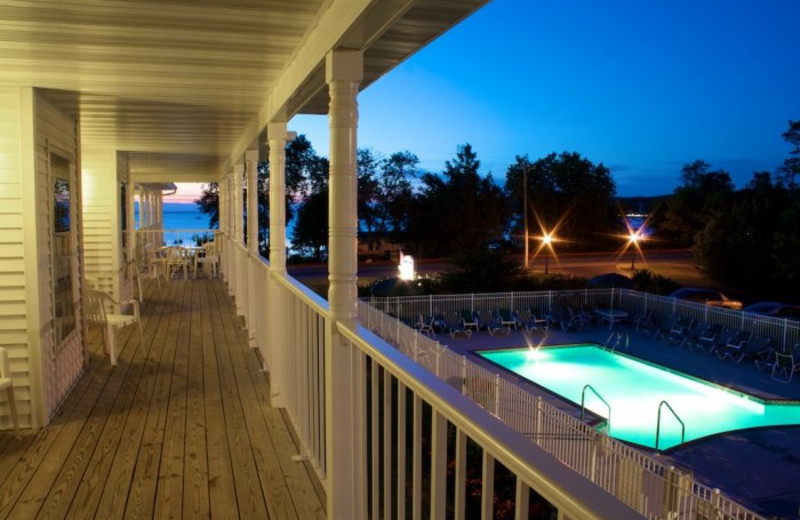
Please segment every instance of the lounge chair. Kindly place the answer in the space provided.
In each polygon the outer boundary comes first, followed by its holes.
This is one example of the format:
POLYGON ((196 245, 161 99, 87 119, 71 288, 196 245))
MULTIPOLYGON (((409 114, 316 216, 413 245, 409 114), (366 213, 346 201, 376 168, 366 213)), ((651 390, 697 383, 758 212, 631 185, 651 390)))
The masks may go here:
POLYGON ((582 329, 584 325, 582 318, 578 317, 573 313, 572 313, 570 308, 558 305, 547 315, 548 323, 548 329, 551 324, 558 324, 564 332, 570 329, 582 329))
POLYGON ((653 319, 653 309, 648 309, 646 312, 637 314, 634 317, 631 323, 634 329, 638 332, 645 331, 649 331, 653 329, 655 325, 653 319))
POLYGON ((466 309, 462 309, 459 314, 463 324, 466 329, 470 330, 474 330, 475 332, 479 332, 479 322, 477 318, 471 310, 466 309))
POLYGON ((426 321, 421 313, 414 325, 414 328, 421 333, 427 335, 432 338, 435 337, 434 322, 434 317, 432 316, 426 321))
POLYGON ((709 345, 705 352, 709 355, 715 354, 722 360, 726 346, 736 344, 741 340, 742 331, 731 328, 724 328, 720 334, 716 336, 714 340, 709 345))
POLYGON ((788 383, 792 380, 794 373, 800 372, 800 343, 796 343, 790 352, 784 353, 775 351, 776 361, 773 367, 771 376, 773 380, 788 383))
POLYGON ((672 327, 668 333, 667 339, 671 341, 677 345, 681 344, 684 339, 689 333, 692 328, 695 320, 691 318, 687 320, 681 320, 672 327))
POLYGON ((510 332, 510 327, 502 325, 502 321, 489 310, 481 310, 479 313, 479 327, 484 329, 492 336, 499 332, 504 332, 507 336, 510 332))
POLYGON ((515 314, 511 310, 507 308, 499 309, 499 318, 503 327, 508 327, 510 332, 510 329, 517 330, 517 320, 515 314))
POLYGON ((681 326, 682 317, 675 315, 669 315, 661 324, 659 327, 655 328, 652 336, 654 340, 660 337, 667 338, 670 334, 674 328, 681 326))
POLYGON ((529 310, 525 310, 521 311, 518 317, 518 325, 524 328, 526 332, 530 333, 541 330, 544 331, 548 330, 546 318, 539 318, 529 310))
POLYGON ((737 341, 725 345, 718 355, 723 359, 730 359, 736 363, 740 363, 747 358, 758 359, 769 357, 769 338, 762 336, 755 336, 751 335, 747 337, 740 336, 737 341))
POLYGON ((452 339, 459 334, 470 338, 473 329, 465 327, 463 320, 457 313, 445 315, 445 323, 447 330, 452 339))
POLYGON ((679 345, 681 347, 686 346, 692 351, 700 341, 700 338, 704 337, 710 329, 709 325, 703 322, 698 321, 685 335, 679 345))

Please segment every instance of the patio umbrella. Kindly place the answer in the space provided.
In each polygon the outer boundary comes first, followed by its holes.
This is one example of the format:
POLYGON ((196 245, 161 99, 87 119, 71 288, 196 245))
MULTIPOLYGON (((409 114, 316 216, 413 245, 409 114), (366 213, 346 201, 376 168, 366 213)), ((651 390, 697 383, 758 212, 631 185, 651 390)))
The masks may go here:
POLYGON ((629 277, 625 275, 613 272, 599 275, 592 278, 588 281, 588 286, 599 288, 626 288, 628 289, 633 288, 633 280, 629 277))

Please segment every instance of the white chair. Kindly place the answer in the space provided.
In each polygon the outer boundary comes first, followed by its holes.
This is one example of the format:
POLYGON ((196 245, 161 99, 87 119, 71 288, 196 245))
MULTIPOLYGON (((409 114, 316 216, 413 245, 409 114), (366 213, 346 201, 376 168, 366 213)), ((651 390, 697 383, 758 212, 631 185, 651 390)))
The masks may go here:
POLYGON ((11 375, 7 349, 0 347, 0 390, 5 389, 12 420, 17 437, 20 438, 18 417, 14 395, 13 382, 11 375))
POLYGON ((187 280, 188 266, 188 253, 186 249, 180 246, 171 246, 166 248, 167 279, 170 280, 176 274, 182 270, 184 280, 187 280))
POLYGON ((104 347, 109 354, 111 364, 116 365, 117 358, 115 333, 117 327, 123 327, 135 323, 138 327, 141 344, 144 345, 144 336, 141 323, 139 303, 136 299, 123 302, 118 302, 106 293, 91 289, 87 289, 87 302, 86 319, 89 324, 103 327, 103 341, 104 347), (119 314, 108 312, 107 306, 125 305, 126 303, 132 306, 133 314, 119 314))
POLYGON ((199 265, 204 272, 207 265, 210 269, 210 275, 214 277, 218 277, 219 253, 216 242, 207 242, 202 249, 196 252, 194 263, 193 276, 196 278, 198 267, 199 265))

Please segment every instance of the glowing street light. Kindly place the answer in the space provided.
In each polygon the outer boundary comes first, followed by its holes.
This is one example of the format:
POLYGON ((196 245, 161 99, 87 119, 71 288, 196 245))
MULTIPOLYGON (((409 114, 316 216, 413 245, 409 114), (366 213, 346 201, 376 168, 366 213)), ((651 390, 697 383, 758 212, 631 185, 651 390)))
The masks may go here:
MULTIPOLYGON (((546 248, 552 251, 552 246, 553 238, 552 233, 546 233, 541 237, 542 243, 542 248, 546 248)), ((549 273, 549 253, 545 250, 545 269, 544 273, 547 274, 549 273)))
POLYGON ((638 244, 639 241, 644 239, 643 235, 640 234, 640 230, 635 231, 631 230, 628 237, 629 242, 628 245, 631 251, 631 270, 634 271, 635 269, 635 259, 637 251, 641 251, 638 244))

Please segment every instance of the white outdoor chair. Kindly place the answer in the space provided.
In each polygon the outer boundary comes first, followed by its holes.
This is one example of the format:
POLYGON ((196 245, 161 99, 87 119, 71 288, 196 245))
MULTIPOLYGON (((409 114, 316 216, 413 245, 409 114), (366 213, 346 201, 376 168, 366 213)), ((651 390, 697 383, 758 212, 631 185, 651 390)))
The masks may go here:
POLYGON ((167 280, 172 279, 172 276, 182 271, 184 280, 186 280, 190 261, 188 251, 184 248, 180 246, 171 246, 166 248, 167 268, 167 280))
POLYGON ((103 341, 104 347, 109 354, 111 365, 116 365, 117 358, 116 345, 116 329, 135 323, 138 327, 141 345, 144 345, 144 336, 141 322, 139 304, 137 300, 118 302, 106 293, 91 289, 86 289, 87 301, 86 320, 91 325, 96 325, 103 328, 103 341), (126 304, 132 305, 133 314, 120 313, 120 314, 108 312, 107 306, 125 305, 126 304))
POLYGON ((6 390, 7 400, 11 415, 13 425, 18 439, 20 438, 18 416, 14 394, 13 383, 11 375, 7 349, 0 347, 0 390, 6 390))
POLYGON ((198 267, 199 265, 204 272, 207 266, 210 270, 210 275, 214 277, 218 276, 219 257, 220 257, 216 242, 207 242, 203 247, 203 249, 196 252, 194 262, 193 276, 196 278, 198 267))

